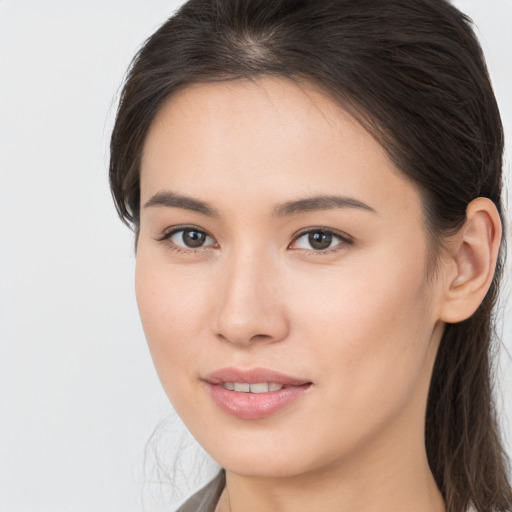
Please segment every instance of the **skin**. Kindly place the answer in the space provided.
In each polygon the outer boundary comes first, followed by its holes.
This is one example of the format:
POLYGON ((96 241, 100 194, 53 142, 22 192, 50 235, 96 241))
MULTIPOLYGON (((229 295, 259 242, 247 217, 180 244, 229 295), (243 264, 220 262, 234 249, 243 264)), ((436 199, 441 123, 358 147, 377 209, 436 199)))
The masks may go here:
MULTIPOLYGON (((452 241, 435 274, 426 273, 430 249, 418 190, 392 163, 383 148, 347 113, 310 84, 263 77, 255 82, 239 81, 191 86, 172 97, 161 109, 148 132, 141 165, 141 216, 137 252, 136 291, 142 322, 159 377, 176 410, 201 445, 227 472, 227 487, 216 510, 245 511, 444 511, 444 504, 429 469, 424 446, 424 419, 429 381, 446 318, 458 318, 470 309, 460 288, 473 278, 471 291, 489 286, 483 277, 478 288, 473 277, 492 274, 494 267, 466 262, 472 246, 461 238, 452 241), (208 395, 203 380, 208 373, 223 367, 267 368, 313 382, 307 393, 288 407, 265 419, 243 420, 223 413, 208 395), (335 195, 360 201, 370 208, 338 207, 276 215, 275 210, 284 203, 317 196, 335 195), (178 205, 146 204, 157 194, 170 192, 206 203, 210 211, 191 211, 189 202, 178 205), (187 248, 180 233, 162 239, 181 226, 192 226, 208 235, 202 247, 187 248), (323 228, 336 234, 328 251, 313 249, 303 231, 323 228)), ((490 205, 475 207, 478 238, 483 230, 497 238, 490 205)))

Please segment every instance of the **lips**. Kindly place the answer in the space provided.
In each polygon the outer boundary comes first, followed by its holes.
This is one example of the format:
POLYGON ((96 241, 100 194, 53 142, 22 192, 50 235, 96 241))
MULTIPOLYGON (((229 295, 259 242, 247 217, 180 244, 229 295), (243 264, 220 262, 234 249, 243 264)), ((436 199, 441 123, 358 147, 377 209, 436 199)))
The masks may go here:
POLYGON ((305 394, 313 384, 307 380, 290 376, 270 370, 259 368, 248 370, 244 370, 233 368, 226 368, 211 373, 204 379, 206 386, 213 401, 223 412, 241 419, 249 420, 262 419, 270 416, 289 406, 305 394))

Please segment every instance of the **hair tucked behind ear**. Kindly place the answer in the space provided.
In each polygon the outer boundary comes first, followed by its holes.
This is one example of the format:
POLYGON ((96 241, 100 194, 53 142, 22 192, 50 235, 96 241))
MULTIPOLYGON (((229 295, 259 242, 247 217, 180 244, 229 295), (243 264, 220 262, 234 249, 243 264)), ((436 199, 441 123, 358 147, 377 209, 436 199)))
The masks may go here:
MULTIPOLYGON (((188 84, 272 75, 309 80, 326 91, 375 136, 401 170, 418 186, 422 193, 427 227, 431 236, 433 263, 444 238, 464 224, 467 205, 479 195, 493 200, 501 214, 501 179, 503 135, 500 117, 481 50, 467 18, 445 0, 190 0, 147 41, 134 60, 123 90, 111 143, 110 181, 118 213, 138 231, 139 215, 139 165, 144 141, 150 125, 166 98, 188 84)), ((463 512, 471 502, 479 512, 512 511, 512 494, 507 475, 506 457, 500 441, 492 393, 493 381, 492 357, 496 349, 493 334, 493 313, 502 266, 500 258, 492 286, 478 311, 466 321, 446 326, 433 373, 426 414, 426 449, 432 471, 450 512, 463 512)))

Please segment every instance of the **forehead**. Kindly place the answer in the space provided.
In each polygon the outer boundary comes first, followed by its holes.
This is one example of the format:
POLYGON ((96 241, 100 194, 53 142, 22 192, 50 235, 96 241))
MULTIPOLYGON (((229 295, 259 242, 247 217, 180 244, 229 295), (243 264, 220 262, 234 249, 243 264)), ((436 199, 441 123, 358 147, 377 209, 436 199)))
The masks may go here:
POLYGON ((149 153, 156 132, 176 139, 181 135, 189 145, 214 147, 220 137, 229 136, 233 145, 245 142, 248 150, 264 143, 267 152, 277 145, 285 147, 301 141, 323 140, 325 147, 340 137, 357 139, 360 148, 369 143, 383 158, 387 158, 387 153, 338 103, 311 82, 274 77, 263 77, 257 80, 237 80, 222 82, 192 84, 172 95, 161 107, 150 128, 145 147, 144 157, 149 153), (206 134, 207 140, 202 139, 206 134))
POLYGON ((141 167, 142 200, 166 188, 181 192, 225 201, 227 197, 235 195, 245 201, 264 198, 276 202, 313 193, 337 193, 358 196, 364 201, 386 202, 390 197, 401 198, 401 206, 409 208, 408 202, 418 203, 419 197, 414 187, 393 164, 384 149, 358 122, 321 90, 307 82, 293 82, 285 79, 265 77, 256 81, 237 81, 191 85, 170 98, 159 111, 148 133, 144 149, 141 167))

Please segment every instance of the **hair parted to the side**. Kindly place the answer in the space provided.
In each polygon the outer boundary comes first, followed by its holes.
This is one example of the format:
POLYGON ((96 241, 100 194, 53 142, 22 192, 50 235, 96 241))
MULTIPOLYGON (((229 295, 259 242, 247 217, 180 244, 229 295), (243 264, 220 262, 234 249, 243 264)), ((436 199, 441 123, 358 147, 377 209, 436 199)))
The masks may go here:
MULTIPOLYGON (((321 88, 355 117, 381 143, 397 166, 419 187, 423 197, 426 225, 433 242, 432 251, 438 250, 444 236, 459 229, 464 222, 467 204, 479 195, 493 200, 501 215, 501 178, 503 143, 502 125, 482 53, 469 19, 445 0, 189 0, 146 42, 134 60, 123 89, 111 142, 110 184, 119 215, 138 232, 140 206, 139 167, 146 134, 159 109, 170 95, 192 83, 252 79, 267 75, 307 81, 321 88)), ((475 314, 464 322, 447 325, 434 368, 426 413, 426 447, 430 466, 450 512, 463 512, 471 502, 478 512, 511 512, 512 493, 507 473, 507 459, 500 440, 493 397, 493 313, 502 267, 503 248, 489 293, 475 314)))

